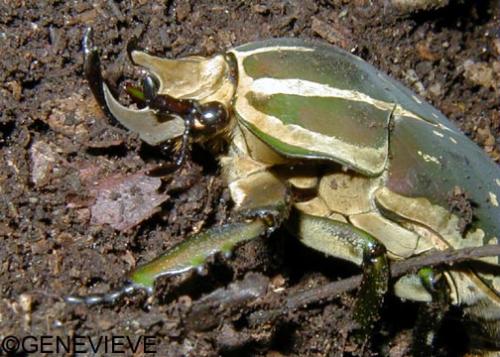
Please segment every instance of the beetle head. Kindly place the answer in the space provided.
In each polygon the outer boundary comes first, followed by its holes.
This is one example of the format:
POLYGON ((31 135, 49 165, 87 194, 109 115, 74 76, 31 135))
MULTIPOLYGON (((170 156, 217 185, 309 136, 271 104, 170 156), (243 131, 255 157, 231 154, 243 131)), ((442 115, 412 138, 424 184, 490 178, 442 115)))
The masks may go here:
POLYGON ((143 90, 132 88, 128 93, 145 106, 141 109, 128 108, 119 103, 106 83, 102 80, 99 57, 91 39, 91 30, 87 30, 83 43, 85 57, 84 61, 85 73, 94 95, 105 112, 109 114, 129 130, 138 133, 141 139, 152 146, 181 139, 184 147, 189 139, 202 142, 215 136, 228 126, 230 117, 228 111, 235 89, 230 66, 224 57, 220 55, 210 58, 194 56, 174 60, 157 57, 129 47, 127 52, 134 64, 144 67, 148 73, 143 81, 143 90))

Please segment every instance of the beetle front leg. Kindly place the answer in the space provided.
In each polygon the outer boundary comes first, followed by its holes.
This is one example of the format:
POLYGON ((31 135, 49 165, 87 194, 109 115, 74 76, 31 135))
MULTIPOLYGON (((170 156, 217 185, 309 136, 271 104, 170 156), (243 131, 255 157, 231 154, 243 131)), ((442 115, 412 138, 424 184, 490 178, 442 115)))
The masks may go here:
POLYGON ((234 219, 237 223, 231 223, 218 227, 211 228, 192 236, 185 241, 171 249, 161 256, 133 271, 130 275, 131 284, 152 293, 155 280, 162 276, 178 274, 202 266, 208 258, 220 252, 229 254, 237 244, 260 236, 271 231, 278 226, 288 213, 288 191, 285 185, 270 172, 263 171, 254 174, 249 177, 244 177, 231 183, 234 195, 234 189, 239 190, 236 197, 236 208, 234 212, 234 219))
POLYGON ((369 336, 375 323, 379 318, 379 310, 383 302, 384 296, 388 288, 389 270, 385 247, 369 234, 347 223, 332 219, 310 215, 300 211, 290 222, 296 226, 292 228, 303 244, 328 255, 350 260, 354 263, 363 266, 363 276, 354 311, 354 318, 360 324, 363 337, 369 336))
POLYGON ((225 253, 230 253, 237 244, 260 236, 266 231, 267 225, 260 219, 254 219, 225 225, 208 229, 192 236, 186 240, 150 262, 143 265, 132 271, 129 277, 130 282, 137 287, 145 290, 151 294, 154 288, 154 283, 159 277, 179 274, 193 269, 202 267, 208 258, 220 252, 225 253))
POLYGON ((159 277, 179 274, 193 269, 200 268, 210 256, 220 252, 229 253, 238 243, 258 237, 267 231, 268 225, 261 219, 253 219, 225 225, 208 229, 192 236, 183 242, 173 247, 152 261, 140 266, 129 274, 128 280, 123 286, 116 290, 108 293, 83 296, 69 296, 64 299, 70 303, 83 303, 89 305, 105 303, 113 304, 124 295, 129 295, 136 291, 142 290, 151 295, 154 290, 154 283, 159 277))
POLYGON ((70 303, 83 303, 88 304, 113 303, 123 296, 128 295, 138 290, 143 290, 150 294, 154 292, 154 283, 158 278, 183 273, 193 269, 200 268, 208 258, 218 253, 230 253, 238 243, 250 240, 270 232, 279 225, 288 213, 288 191, 285 185, 273 175, 266 170, 233 182, 233 189, 239 189, 237 206, 234 212, 233 223, 211 228, 193 235, 181 243, 173 247, 163 254, 150 262, 138 267, 130 273, 126 284, 117 290, 109 293, 85 296, 68 296, 65 300, 70 303))
POLYGON ((370 236, 366 237, 361 233, 363 241, 363 278, 359 289, 354 312, 354 318, 361 326, 362 337, 370 336, 375 324, 380 319, 380 309, 383 303, 384 297, 388 287, 388 282, 390 274, 385 248, 370 236))

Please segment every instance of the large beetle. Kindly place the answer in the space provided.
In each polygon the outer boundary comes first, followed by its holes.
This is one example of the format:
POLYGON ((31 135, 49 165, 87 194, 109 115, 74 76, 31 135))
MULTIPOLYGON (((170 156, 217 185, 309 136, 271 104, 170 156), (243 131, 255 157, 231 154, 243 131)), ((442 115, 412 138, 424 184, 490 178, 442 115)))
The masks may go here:
MULTIPOLYGON (((98 54, 87 35, 84 41, 86 74, 95 97, 105 111, 150 145, 170 144, 177 148, 178 155, 170 170, 181 166, 191 142, 205 143, 208 148, 224 145, 228 149, 218 158, 235 207, 231 222, 195 234, 154 260, 131 272, 127 285, 113 293, 83 297, 69 297, 66 301, 93 303, 112 302, 122 295, 140 288, 152 293, 156 279, 161 276, 177 274, 202 266, 207 258, 219 252, 230 252, 236 244, 269 233, 283 224, 306 245, 329 255, 353 262, 363 268, 364 274, 354 316, 368 330, 377 318, 377 310, 388 287, 388 265, 390 260, 400 260, 430 251, 497 244, 500 231, 500 169, 483 151, 464 135, 443 115, 408 89, 361 59, 333 46, 300 39, 273 39, 243 45, 211 58, 194 56, 174 60, 156 57, 133 48, 128 51, 132 62, 149 70, 141 89, 131 88, 130 95, 143 104, 143 109, 131 109, 120 104, 102 79, 98 54), (467 219, 449 208, 450 194, 466 192, 473 211, 472 219, 467 219)), ((406 275, 395 283, 394 293, 401 298, 429 302, 436 300, 435 278, 445 282, 446 298, 453 304, 462 306, 467 316, 479 326, 487 346, 478 348, 481 353, 500 351, 500 277, 484 267, 498 267, 500 257, 494 256, 435 273, 406 275)))

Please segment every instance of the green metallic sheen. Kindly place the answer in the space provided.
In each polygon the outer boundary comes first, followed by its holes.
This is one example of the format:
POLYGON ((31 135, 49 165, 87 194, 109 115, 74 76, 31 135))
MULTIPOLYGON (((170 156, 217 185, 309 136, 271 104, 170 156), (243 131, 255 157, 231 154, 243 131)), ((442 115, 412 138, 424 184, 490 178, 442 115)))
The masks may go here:
MULTIPOLYGON (((258 237, 284 225, 306 245, 325 254, 353 262, 364 269, 354 313, 364 335, 371 334, 389 282, 389 259, 402 259, 432 250, 497 244, 500 233, 500 168, 438 111, 405 87, 357 57, 336 47, 300 39, 273 39, 236 47, 224 55, 206 59, 194 56, 177 60, 160 59, 140 51, 131 51, 134 62, 148 68, 161 84, 149 107, 138 110, 122 107, 104 83, 96 90, 96 80, 89 78, 97 101, 124 125, 152 145, 168 141, 185 150, 191 142, 205 143, 218 154, 227 147, 220 159, 221 171, 232 200, 230 223, 197 232, 156 259, 137 268, 129 276, 131 284, 109 294, 86 297, 70 297, 67 301, 92 303, 111 302, 135 289, 145 289, 151 293, 158 277, 182 273, 201 266, 215 253, 229 253, 236 244, 258 237), (457 190, 464 193, 472 213, 465 227, 460 226, 461 213, 450 210, 450 201, 457 190), (223 109, 215 114, 199 110, 214 101, 223 109), (164 106, 152 105, 157 98, 164 106), (211 119, 221 120, 211 126, 211 119)), ((435 290, 433 271, 421 270, 419 275, 402 276, 394 285, 396 295, 413 300, 462 305, 470 319, 484 326, 484 336, 499 352, 500 322, 500 278, 497 274, 498 256, 441 270, 439 283, 447 289, 435 290)), ((439 318, 419 330, 416 341, 426 345, 428 354, 432 352, 431 334, 443 314, 439 318)), ((144 100, 143 91, 132 89, 128 91, 135 99, 144 100)), ((97 64, 95 52, 87 56, 97 64)), ((94 67, 90 73, 100 73, 94 67)))
POLYGON ((264 98, 254 97, 249 93, 249 102, 257 109, 262 112, 279 118, 283 123, 297 125, 311 131, 320 133, 328 136, 340 138, 344 141, 354 145, 382 147, 386 144, 387 128, 391 111, 378 109, 369 104, 363 103, 353 103, 352 101, 340 98, 322 97, 306 97, 297 95, 277 94, 264 98))
POLYGON ((248 128, 255 135, 264 142, 266 143, 276 151, 281 154, 287 156, 291 158, 301 158, 322 160, 326 160, 330 159, 330 157, 320 152, 309 150, 307 148, 288 144, 273 136, 268 134, 264 131, 250 123, 242 121, 242 124, 248 128))
MULTIPOLYGON (((272 40, 236 47, 232 52, 241 56, 246 74, 254 79, 267 78, 285 79, 298 78, 329 85, 335 88, 359 91, 376 99, 392 103, 412 113, 415 117, 394 115, 389 146, 389 176, 387 187, 402 195, 410 197, 427 197, 432 203, 448 208, 450 195, 456 186, 464 190, 473 204, 475 216, 471 226, 482 228, 485 232, 484 243, 500 234, 500 216, 498 207, 491 201, 490 192, 500 200, 500 170, 483 151, 466 137, 442 114, 405 87, 358 58, 338 48, 300 39, 280 40, 272 40), (285 47, 290 46, 313 49, 313 51, 280 51, 279 46, 285 47), (247 53, 267 47, 271 48, 269 52, 247 53)), ((257 110, 278 118, 284 123, 298 125, 313 132, 341 138, 343 141, 364 147, 381 147, 388 125, 390 112, 375 108, 369 104, 336 98, 310 97, 282 94, 260 97, 250 93, 246 95, 257 110)), ((286 145, 279 136, 274 138, 272 132, 266 132, 266 128, 256 128, 257 136, 285 155, 324 158, 320 153, 311 154, 306 145, 286 145)))
MULTIPOLYGON (((335 88, 360 91, 380 100, 390 100, 391 96, 379 85, 380 79, 376 74, 380 73, 367 63, 359 60, 359 59, 336 47, 329 46, 316 42, 298 39, 284 39, 280 40, 269 40, 258 43, 260 48, 269 47, 270 51, 244 57, 243 64, 248 76, 255 79, 267 77, 280 79, 291 78, 298 78, 329 85, 335 88), (314 50, 309 52, 295 51, 282 51, 270 49, 274 46, 294 46, 307 47, 314 50)), ((255 45, 244 45, 233 49, 237 53, 242 52, 242 56, 246 56, 244 52, 255 49, 255 45)))
POLYGON ((259 236, 265 232, 266 226, 260 221, 255 221, 246 223, 234 224, 226 226, 212 228, 194 236, 190 239, 184 241, 177 246, 147 264, 141 266, 132 272, 129 279, 135 287, 145 289, 152 292, 154 286, 154 282, 161 276, 173 275, 181 273, 203 265, 208 258, 219 252, 231 252, 235 245, 241 242, 252 239, 259 236))
POLYGON ((248 75, 256 79, 265 77, 280 78, 300 78, 342 89, 355 90, 366 94, 373 98, 388 102, 396 103, 419 116, 423 119, 432 123, 440 123, 455 131, 459 132, 456 126, 449 121, 443 114, 423 100, 418 104, 414 99, 415 93, 366 62, 355 56, 337 47, 331 46, 315 41, 299 39, 273 39, 249 44, 236 47, 233 51, 244 57, 244 66, 248 75), (315 50, 310 52, 293 51, 281 51, 272 50, 245 57, 245 52, 275 46, 293 46, 310 48, 315 50))
POLYGON ((447 208, 454 189, 458 187, 466 193, 474 211, 474 217, 470 227, 480 228, 485 231, 484 244, 494 237, 499 237, 500 227, 500 209, 490 201, 490 192, 500 198, 500 187, 497 183, 496 178, 500 177, 500 170, 482 150, 461 133, 441 130, 433 127, 425 122, 403 117, 394 120, 394 128, 391 132, 389 172, 387 187, 393 191, 408 197, 425 197, 433 203, 447 208), (430 155, 427 160, 423 159, 423 155, 430 155), (435 131, 439 132, 443 137, 436 135, 435 131), (455 140, 456 144, 449 139, 455 140))

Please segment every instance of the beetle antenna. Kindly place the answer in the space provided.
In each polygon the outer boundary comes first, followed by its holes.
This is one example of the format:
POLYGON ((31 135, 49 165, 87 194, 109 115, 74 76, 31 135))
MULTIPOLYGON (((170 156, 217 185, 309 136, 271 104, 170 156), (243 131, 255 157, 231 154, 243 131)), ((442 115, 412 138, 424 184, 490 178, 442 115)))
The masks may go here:
POLYGON ((97 305, 95 304, 113 304, 126 295, 130 295, 135 292, 139 290, 145 290, 138 286, 131 283, 127 283, 119 289, 112 291, 108 293, 100 294, 96 294, 84 296, 74 295, 70 296, 66 296, 64 299, 67 303, 74 304, 97 305))

